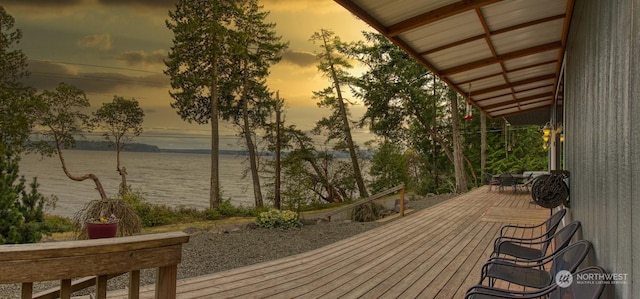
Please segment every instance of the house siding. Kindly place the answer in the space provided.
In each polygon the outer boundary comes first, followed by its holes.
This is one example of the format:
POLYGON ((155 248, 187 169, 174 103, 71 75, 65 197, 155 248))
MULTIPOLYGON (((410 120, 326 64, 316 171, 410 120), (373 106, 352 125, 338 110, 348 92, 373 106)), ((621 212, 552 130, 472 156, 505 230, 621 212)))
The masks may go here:
POLYGON ((566 138, 564 145, 566 170, 570 170, 571 218, 582 221, 582 238, 589 240, 594 244, 594 255, 588 262, 603 266, 608 272, 629 274, 626 284, 616 284, 612 290, 617 298, 640 298, 640 283, 633 284, 633 274, 640 275, 640 202, 638 190, 640 186, 640 119, 633 119, 640 115, 640 23, 640 0, 582 0, 576 2, 567 44, 564 113, 564 131, 566 138))

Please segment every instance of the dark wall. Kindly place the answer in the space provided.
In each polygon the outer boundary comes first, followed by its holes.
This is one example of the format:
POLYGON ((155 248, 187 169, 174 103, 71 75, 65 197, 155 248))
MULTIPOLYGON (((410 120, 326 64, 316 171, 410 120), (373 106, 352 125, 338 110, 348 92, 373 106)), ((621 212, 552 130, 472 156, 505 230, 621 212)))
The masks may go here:
POLYGON ((640 279, 640 22, 640 0, 576 0, 567 46, 566 67, 565 102, 564 106, 565 158, 566 168, 571 171, 570 185, 571 193, 571 217, 583 222, 582 237, 594 243, 595 255, 592 261, 613 273, 628 274, 627 284, 617 284, 614 288, 616 298, 640 298, 640 282, 633 284, 632 278, 640 279))

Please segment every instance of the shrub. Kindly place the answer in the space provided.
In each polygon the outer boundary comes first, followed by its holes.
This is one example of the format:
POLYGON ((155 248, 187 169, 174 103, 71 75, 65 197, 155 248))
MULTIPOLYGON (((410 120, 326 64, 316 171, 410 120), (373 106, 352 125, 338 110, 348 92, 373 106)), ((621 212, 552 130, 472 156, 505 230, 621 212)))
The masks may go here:
POLYGON ((59 216, 55 215, 48 215, 48 214, 44 216, 44 218, 45 222, 51 233, 63 232, 67 232, 72 230, 73 226, 73 224, 72 220, 66 217, 59 216))
POLYGON ((272 209, 266 212, 262 212, 256 217, 256 222, 259 227, 268 228, 272 228, 287 229, 300 227, 302 224, 299 219, 298 214, 292 211, 288 210, 281 211, 276 209, 272 209))
POLYGON ((242 206, 233 206, 229 200, 225 200, 220 203, 217 210, 221 216, 225 216, 229 217, 233 216, 246 217, 254 217, 258 215, 258 210, 254 208, 250 208, 242 206))
POLYGON ((256 209, 247 207, 237 207, 232 205, 229 200, 223 201, 217 209, 212 209, 200 210, 193 208, 181 206, 175 208, 162 204, 153 204, 147 201, 141 191, 129 192, 123 195, 123 199, 131 205, 136 211, 142 222, 143 227, 152 227, 178 223, 182 223, 195 221, 212 220, 216 220, 222 217, 231 217, 235 216, 244 217, 254 217, 258 214, 256 209))
POLYGON ((353 221, 362 222, 367 222, 374 221, 381 218, 381 213, 384 209, 384 207, 375 203, 371 202, 356 207, 353 209, 351 217, 353 221))

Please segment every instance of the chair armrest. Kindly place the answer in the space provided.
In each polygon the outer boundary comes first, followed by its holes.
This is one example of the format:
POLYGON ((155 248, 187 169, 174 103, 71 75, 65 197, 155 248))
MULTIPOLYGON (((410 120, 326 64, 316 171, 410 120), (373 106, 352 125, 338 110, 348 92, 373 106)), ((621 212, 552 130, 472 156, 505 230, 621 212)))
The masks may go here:
POLYGON ((505 237, 499 237, 494 240, 494 251, 496 247, 497 249, 498 244, 504 242, 514 242, 514 243, 518 241, 532 242, 538 240, 542 240, 540 239, 547 237, 544 235, 540 236, 539 236, 531 238, 525 238, 505 237))
POLYGON ((533 291, 528 292, 524 291, 508 290, 492 287, 481 285, 475 285, 468 289, 465 295, 465 298, 473 298, 473 295, 486 295, 498 298, 537 298, 550 294, 556 287, 555 283, 550 285, 544 288, 533 291))
POLYGON ((510 225, 505 225, 501 227, 500 235, 501 237, 504 236, 504 230, 509 228, 524 229, 534 229, 542 226, 545 224, 544 222, 534 226, 528 226, 510 225))
POLYGON ((552 258, 547 256, 529 260, 527 259, 522 259, 506 257, 492 256, 487 261, 487 263, 496 262, 518 264, 529 268, 542 266, 550 262, 552 258))

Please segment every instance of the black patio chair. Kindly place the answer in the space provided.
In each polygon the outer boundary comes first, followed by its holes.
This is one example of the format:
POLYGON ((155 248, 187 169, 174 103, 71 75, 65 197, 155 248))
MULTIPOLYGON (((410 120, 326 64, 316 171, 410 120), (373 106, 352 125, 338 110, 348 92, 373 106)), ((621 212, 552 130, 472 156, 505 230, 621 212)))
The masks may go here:
POLYGON ((584 239, 568 246, 562 250, 553 255, 549 255, 539 259, 529 261, 526 263, 519 263, 515 260, 511 260, 503 258, 493 258, 483 265, 481 272, 481 277, 478 284, 482 285, 485 280, 488 279, 489 286, 493 287, 496 280, 501 280, 517 285, 539 289, 549 286, 553 281, 557 273, 564 270, 574 273, 586 257, 592 244, 584 239), (545 265, 550 265, 550 271, 544 269, 545 265))
POLYGON ((519 188, 523 189, 523 188, 527 191, 525 192, 529 192, 529 184, 530 186, 533 180, 533 173, 529 173, 529 175, 525 177, 523 177, 522 181, 517 184, 519 188))
POLYGON ((499 183, 499 191, 503 191, 505 187, 513 187, 514 193, 517 191, 517 185, 515 179, 512 175, 507 173, 504 173, 499 175, 498 179, 499 183))
POLYGON ((497 178, 494 178, 492 174, 486 172, 483 174, 485 174, 487 181, 487 183, 489 187, 489 191, 491 191, 493 185, 494 186, 499 187, 500 184, 497 178))
POLYGON ((575 221, 568 224, 558 231, 551 237, 537 240, 515 239, 498 239, 494 245, 494 250, 491 257, 508 256, 518 259, 528 260, 532 260, 544 257, 547 253, 548 248, 552 243, 554 247, 552 254, 563 249, 568 245, 575 234, 581 228, 581 224, 579 221, 575 221))
POLYGON ((583 269, 575 273, 571 284, 565 287, 558 286, 558 284, 554 283, 547 287, 533 291, 520 291, 500 289, 481 285, 477 285, 469 288, 465 295, 465 299, 484 299, 507 298, 530 298, 569 299, 596 299, 600 297, 604 291, 606 281, 595 281, 581 282, 576 279, 584 275, 596 275, 594 277, 602 277, 606 272, 603 268, 596 266, 591 266, 583 269))
POLYGON ((567 211, 566 209, 562 209, 551 215, 548 219, 541 223, 537 225, 530 226, 510 225, 505 225, 501 227, 500 233, 498 239, 503 238, 517 239, 524 240, 528 239, 518 238, 512 235, 508 235, 506 234, 509 229, 514 230, 518 233, 523 233, 527 231, 533 231, 538 229, 544 226, 545 232, 543 235, 532 237, 528 240, 533 240, 543 238, 543 237, 548 238, 553 236, 558 226, 565 215, 566 215, 567 211))

